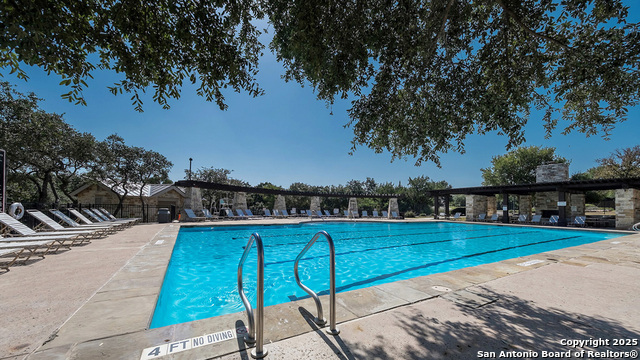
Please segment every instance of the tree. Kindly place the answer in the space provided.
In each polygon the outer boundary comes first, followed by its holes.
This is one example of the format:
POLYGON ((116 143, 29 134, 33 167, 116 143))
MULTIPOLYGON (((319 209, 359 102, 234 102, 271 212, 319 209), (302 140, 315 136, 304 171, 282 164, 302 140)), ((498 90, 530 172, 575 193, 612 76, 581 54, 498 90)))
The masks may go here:
POLYGON ((566 159, 555 154, 555 148, 551 147, 528 146, 518 148, 509 152, 504 155, 492 157, 492 167, 481 169, 483 180, 482 185, 486 186, 507 185, 536 183, 536 168, 541 165, 552 162, 559 163, 567 163, 566 159))
POLYGON ((198 85, 197 93, 210 101, 215 100, 221 109, 226 108, 222 91, 229 86, 236 91, 244 90, 255 96, 262 93, 254 78, 263 46, 258 40, 260 32, 251 21, 264 17, 256 2, 243 0, 236 2, 178 2, 167 0, 146 2, 97 0, 81 2, 70 0, 36 2, 3 2, 0 8, 0 21, 3 25, 0 37, 0 67, 16 72, 19 78, 28 79, 21 65, 36 66, 62 77, 61 85, 70 87, 70 91, 62 96, 72 102, 84 104, 83 91, 96 68, 113 70, 124 77, 109 90, 113 93, 130 92, 136 109, 141 110, 142 102, 138 96, 153 86, 153 100, 167 108, 169 98, 179 98, 184 80, 198 85))
POLYGON ((112 69, 125 77, 111 88, 112 93, 131 92, 136 109, 142 109, 138 93, 153 85, 155 101, 168 108, 168 98, 178 98, 183 80, 198 84, 198 93, 226 108, 223 91, 228 85, 237 91, 244 90, 255 96, 262 93, 254 78, 262 49, 255 21, 267 16, 274 31, 270 47, 285 67, 285 80, 312 84, 319 99, 332 103, 336 97, 355 97, 348 114, 354 132, 353 149, 363 144, 377 151, 389 150, 394 158, 414 155, 417 164, 426 159, 439 164, 439 153, 451 151, 464 152, 464 141, 469 134, 497 131, 508 138, 507 149, 515 148, 526 140, 522 131, 533 108, 544 111, 543 121, 549 135, 560 119, 568 121, 564 133, 575 130, 589 135, 608 134, 615 124, 625 119, 628 107, 637 105, 640 95, 638 23, 627 23, 628 9, 620 0, 586 0, 546 1, 487 0, 469 1, 442 0, 390 2, 381 0, 339 1, 296 1, 178 2, 170 1, 142 2, 78 1, 65 0, 33 3, 3 3, 0 13, 3 32, 0 38, 0 65, 26 79, 22 64, 38 66, 63 78, 61 84, 72 88, 64 97, 83 104, 82 91, 95 68, 112 69))
POLYGON ((633 147, 622 149, 617 149, 608 157, 596 160, 600 165, 594 170, 595 178, 625 178, 640 177, 640 144, 633 147))
POLYGON ((76 183, 80 173, 85 171, 94 156, 95 139, 91 134, 79 132, 65 122, 61 115, 45 112, 38 107, 38 99, 34 94, 24 95, 16 91, 6 82, 0 82, 0 143, 8 154, 9 183, 10 197, 22 200, 31 200, 44 204, 52 199, 57 203, 60 199, 59 189, 70 199, 71 184, 76 183), (26 192, 18 196, 12 189, 25 189, 24 184, 18 184, 25 181, 31 182, 36 196, 28 196, 26 192))
POLYGON ((549 136, 560 118, 569 122, 564 133, 576 130, 587 135, 608 134, 616 123, 625 119, 628 107, 636 105, 640 97, 639 26, 626 21, 628 10, 620 0, 608 1, 601 0, 535 1, 495 0, 463 1, 445 0, 392 2, 370 0, 352 2, 347 7, 341 2, 266 1, 266 12, 274 27, 273 49, 286 68, 285 79, 303 83, 310 82, 320 98, 331 103, 337 97, 355 96, 349 115, 354 134, 353 148, 364 144, 378 152, 389 150, 393 157, 415 156, 417 164, 426 159, 439 164, 439 154, 448 151, 464 152, 464 140, 469 134, 496 131, 508 137, 507 150, 524 143, 523 128, 533 107, 544 111, 544 125, 549 136))
POLYGON ((419 214, 423 213, 427 214, 431 214, 434 203, 432 197, 426 194, 430 190, 446 189, 452 187, 445 181, 438 181, 440 182, 433 181, 427 176, 420 176, 415 178, 409 178, 408 182, 408 186, 406 190, 406 198, 403 202, 405 203, 406 209, 400 209, 401 211, 410 210, 417 212, 419 214))
MULTIPOLYGON (((248 186, 249 184, 241 180, 235 179, 230 177, 232 170, 210 167, 201 167, 191 174, 193 180, 224 184, 243 186, 248 186)), ((202 194, 204 201, 208 204, 208 208, 213 212, 218 211, 217 203, 219 199, 227 198, 227 192, 209 189, 203 189, 202 194)), ((189 169, 185 169, 185 174, 188 179, 189 177, 189 169)))
POLYGON ((143 221, 148 221, 148 215, 145 210, 144 192, 143 191, 146 185, 153 183, 159 183, 168 179, 168 175, 173 165, 166 157, 156 152, 145 150, 141 148, 135 148, 138 152, 138 158, 134 170, 134 179, 140 186, 139 198, 141 202, 143 221))
POLYGON ((136 190, 137 163, 143 150, 142 148, 128 146, 124 143, 124 139, 116 134, 112 134, 97 145, 96 158, 92 165, 92 169, 89 175, 92 178, 108 186, 115 193, 119 201, 114 214, 122 211, 122 207, 124 200, 129 193, 136 190))

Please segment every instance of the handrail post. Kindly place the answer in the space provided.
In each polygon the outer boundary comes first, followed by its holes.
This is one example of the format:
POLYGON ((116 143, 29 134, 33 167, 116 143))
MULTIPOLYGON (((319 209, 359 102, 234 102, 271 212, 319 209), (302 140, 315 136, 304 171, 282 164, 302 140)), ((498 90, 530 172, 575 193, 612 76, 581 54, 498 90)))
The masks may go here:
POLYGON ((336 314, 335 305, 336 301, 335 272, 335 250, 334 243, 330 235, 325 231, 321 231, 316 233, 309 243, 305 247, 296 258, 294 266, 294 273, 297 284, 314 299, 317 308, 318 316, 313 320, 319 325, 325 325, 326 321, 323 317, 322 305, 317 294, 302 283, 299 277, 298 268, 299 261, 314 244, 321 234, 328 240, 330 252, 330 327, 326 332, 332 335, 337 335, 340 331, 336 327, 336 314))
POLYGON ((262 239, 258 233, 253 233, 250 237, 239 263, 237 277, 239 294, 246 309, 248 320, 248 333, 244 340, 249 345, 256 344, 255 349, 251 351, 252 358, 262 358, 266 356, 268 352, 263 347, 263 325, 264 303, 264 252, 262 239), (257 294, 256 310, 255 317, 250 303, 244 293, 243 284, 243 266, 253 245, 255 239, 257 250, 257 286, 256 290, 257 294))

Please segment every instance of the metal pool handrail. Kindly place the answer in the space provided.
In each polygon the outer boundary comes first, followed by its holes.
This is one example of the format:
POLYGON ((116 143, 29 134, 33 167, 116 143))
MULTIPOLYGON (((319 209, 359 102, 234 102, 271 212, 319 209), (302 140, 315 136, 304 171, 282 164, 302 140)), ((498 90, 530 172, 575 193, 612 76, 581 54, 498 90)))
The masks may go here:
POLYGON ((330 327, 326 332, 332 335, 337 335, 340 331, 336 328, 335 293, 335 252, 334 243, 330 235, 325 231, 320 231, 314 235, 314 236, 296 258, 294 266, 294 273, 297 284, 314 299, 317 308, 318 316, 313 320, 319 325, 326 325, 326 320, 323 316, 322 305, 316 293, 302 283, 299 277, 298 268, 299 261, 314 244, 321 234, 327 239, 330 250, 330 327))
POLYGON ((262 239, 258 233, 253 233, 249 239, 239 263, 237 277, 239 294, 246 309, 248 320, 248 333, 244 340, 249 345, 256 344, 255 349, 251 351, 252 358, 262 358, 266 356, 268 352, 263 347, 263 325, 264 303, 264 252, 262 239), (244 293, 243 284, 243 267, 246 260, 253 245, 255 239, 257 250, 257 286, 256 290, 257 294, 256 313, 254 318, 253 310, 249 301, 244 293))

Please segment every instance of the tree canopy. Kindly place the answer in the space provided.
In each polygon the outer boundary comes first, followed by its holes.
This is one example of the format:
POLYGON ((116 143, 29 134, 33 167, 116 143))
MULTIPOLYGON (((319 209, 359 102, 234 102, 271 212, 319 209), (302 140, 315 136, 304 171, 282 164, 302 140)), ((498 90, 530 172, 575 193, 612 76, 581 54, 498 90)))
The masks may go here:
POLYGON ((547 163, 567 163, 566 159, 555 154, 555 148, 549 147, 530 146, 528 147, 521 147, 511 151, 503 155, 492 157, 492 167, 481 169, 483 180, 482 185, 489 186, 504 185, 527 184, 536 182, 536 168, 540 165, 547 163))
POLYGON ((640 177, 640 144, 633 147, 621 149, 617 149, 607 157, 596 160, 600 165, 592 170, 596 178, 625 178, 640 177))
POLYGON ((142 110, 138 94, 153 86, 154 100, 167 108, 167 99, 178 98, 184 80, 198 84, 198 93, 226 108, 223 91, 227 87, 257 95, 263 93, 254 79, 263 46, 256 20, 267 17, 273 29, 272 50, 285 67, 285 80, 312 84, 319 98, 331 103, 337 98, 353 97, 349 124, 354 130, 353 149, 363 144, 379 152, 387 149, 394 158, 414 156, 417 164, 427 159, 439 165, 439 154, 450 151, 463 152, 466 136, 496 131, 508 137, 507 149, 516 147, 525 141, 523 129, 533 109, 541 110, 548 136, 561 120, 567 121, 563 132, 578 131, 590 135, 603 134, 607 136, 616 123, 624 120, 629 107, 637 104, 640 97, 640 34, 637 23, 627 23, 628 9, 621 0, 518 1, 514 0, 434 0, 389 2, 380 0, 336 1, 220 1, 216 2, 172 1, 140 2, 95 0, 82 2, 65 0, 33 3, 3 3, 0 13, 0 66, 26 78, 21 64, 38 66, 63 78, 62 84, 72 89, 64 97, 83 104, 82 91, 95 68, 112 69, 124 77, 110 89, 114 92, 132 92, 135 108, 142 110))

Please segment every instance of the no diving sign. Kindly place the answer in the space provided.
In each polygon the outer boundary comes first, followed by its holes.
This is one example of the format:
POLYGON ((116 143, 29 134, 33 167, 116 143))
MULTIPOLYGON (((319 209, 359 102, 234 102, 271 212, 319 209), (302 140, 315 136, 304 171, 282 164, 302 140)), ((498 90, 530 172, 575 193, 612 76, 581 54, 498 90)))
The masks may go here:
POLYGON ((236 332, 241 334, 246 333, 246 328, 242 327, 235 330, 237 331, 228 330, 182 340, 147 348, 143 350, 140 359, 141 360, 155 359, 159 357, 184 351, 207 345, 237 338, 236 337, 236 332))

